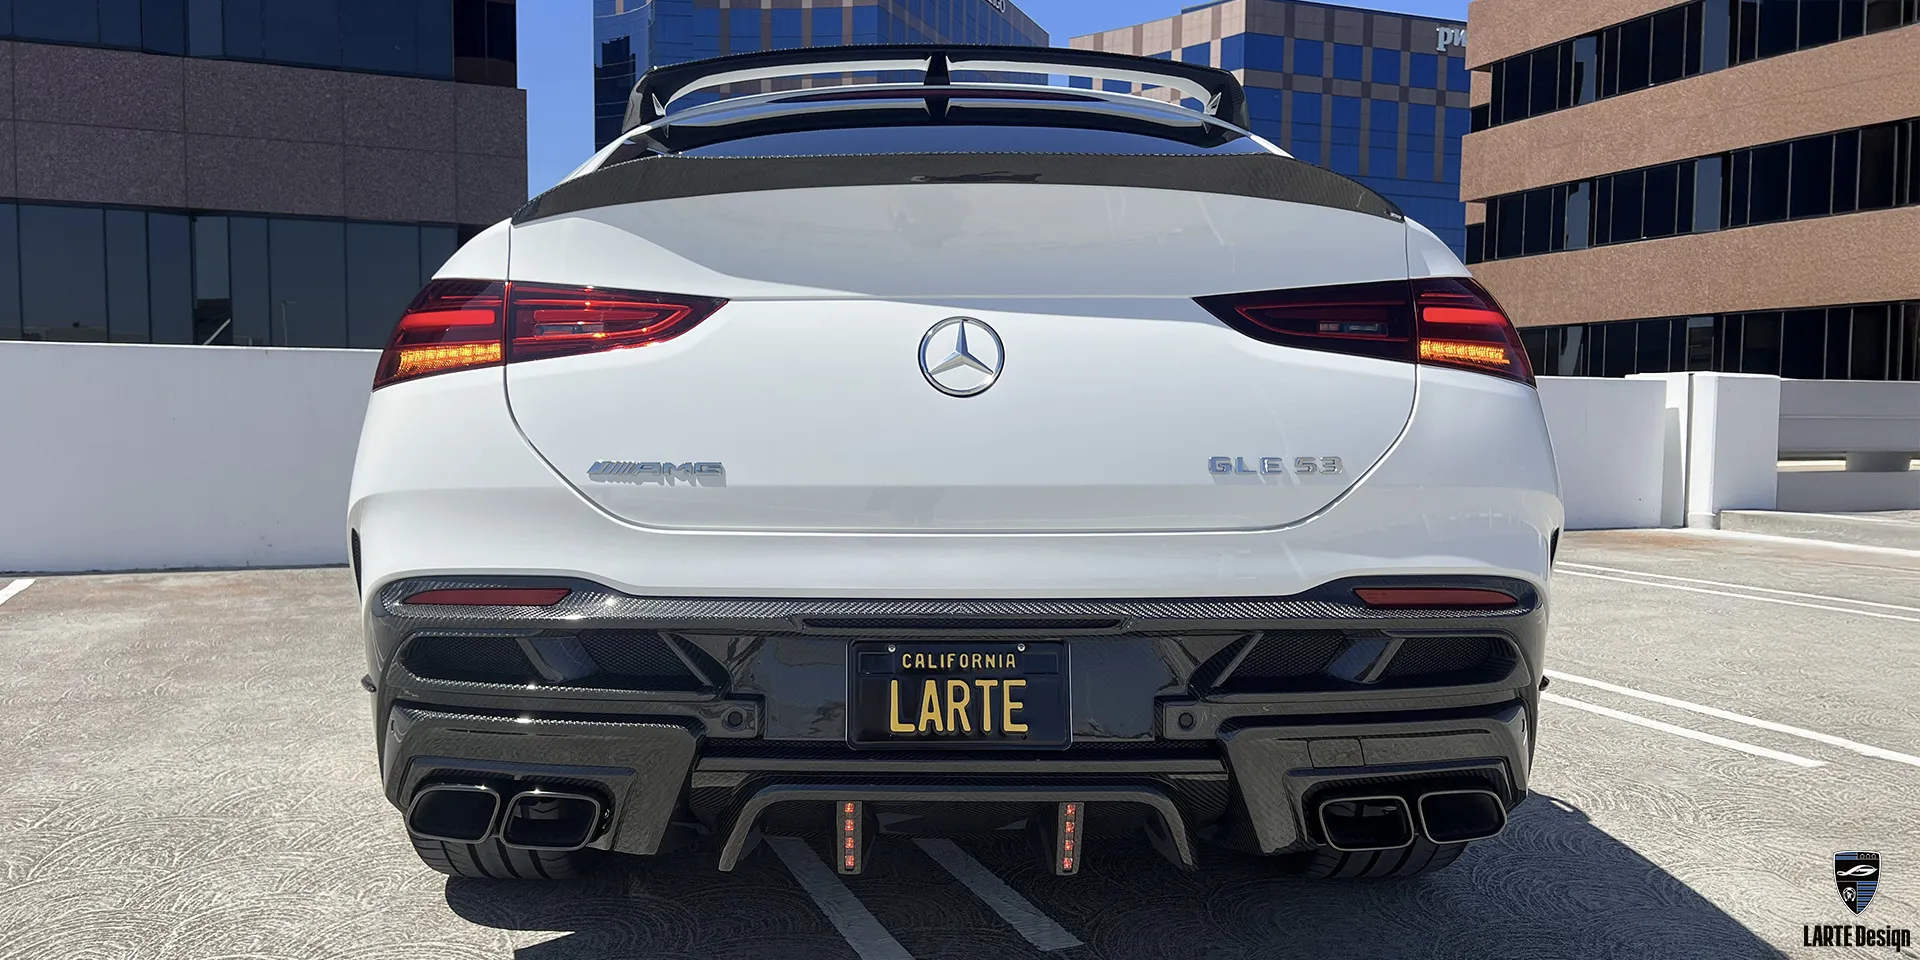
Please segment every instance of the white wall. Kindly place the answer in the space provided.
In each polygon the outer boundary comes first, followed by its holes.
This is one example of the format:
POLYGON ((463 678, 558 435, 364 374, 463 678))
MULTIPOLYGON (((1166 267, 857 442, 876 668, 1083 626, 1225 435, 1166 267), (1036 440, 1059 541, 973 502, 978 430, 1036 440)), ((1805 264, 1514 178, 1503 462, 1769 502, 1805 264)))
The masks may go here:
POLYGON ((1537 383, 1557 461, 1568 529, 1644 528, 1661 526, 1667 433, 1667 384, 1650 380, 1541 377, 1537 383))
POLYGON ((347 489, 377 352, 347 350, 0 342, 0 519, 0 571, 37 572, 175 567, 227 567, 345 563, 347 489))

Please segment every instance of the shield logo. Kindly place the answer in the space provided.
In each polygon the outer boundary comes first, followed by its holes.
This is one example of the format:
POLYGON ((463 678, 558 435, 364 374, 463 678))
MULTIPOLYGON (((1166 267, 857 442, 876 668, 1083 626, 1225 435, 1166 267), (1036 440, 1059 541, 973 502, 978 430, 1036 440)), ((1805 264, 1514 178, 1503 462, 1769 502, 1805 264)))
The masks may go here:
POLYGON ((1834 854, 1834 866, 1836 881, 1843 902, 1857 914, 1863 913, 1871 903, 1878 886, 1880 870, 1880 854, 1871 852, 1839 852, 1834 854))

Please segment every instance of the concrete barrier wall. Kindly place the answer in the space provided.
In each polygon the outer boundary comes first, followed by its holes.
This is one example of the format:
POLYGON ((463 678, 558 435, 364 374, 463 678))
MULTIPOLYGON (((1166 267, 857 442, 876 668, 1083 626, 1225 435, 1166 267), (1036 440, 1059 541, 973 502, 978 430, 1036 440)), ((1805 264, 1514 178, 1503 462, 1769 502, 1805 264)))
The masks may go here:
POLYGON ((1540 377, 1539 391, 1557 461, 1568 529, 1644 528, 1661 526, 1667 438, 1667 384, 1650 380, 1540 377))
POLYGON ((346 561, 345 509, 353 458, 378 353, 347 350, 0 342, 0 513, 0 571, 31 572, 332 564, 346 561))

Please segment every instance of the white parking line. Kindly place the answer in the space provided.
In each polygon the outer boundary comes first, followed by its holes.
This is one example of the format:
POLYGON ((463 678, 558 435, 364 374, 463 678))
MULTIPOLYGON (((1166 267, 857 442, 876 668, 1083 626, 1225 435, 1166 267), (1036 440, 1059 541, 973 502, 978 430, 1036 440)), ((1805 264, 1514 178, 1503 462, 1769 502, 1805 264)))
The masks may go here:
POLYGON ((911 955, 899 944, 802 839, 793 837, 768 837, 767 841, 797 881, 862 960, 912 960, 911 955))
POLYGON ((1542 699, 1674 735, 1805 768, 1823 767, 1826 762, 1807 758, 1710 734, 1554 694, 1542 692, 1542 699))
POLYGON ((0 587, 0 604, 4 604, 8 600, 22 592, 36 581, 31 578, 13 579, 6 587, 0 587))
POLYGON ((1785 590, 1641 571, 1562 561, 1557 566, 1577 568, 1584 570, 1701 584, 1740 590, 1875 607, 1920 614, 1920 607, 1907 606, 1826 595, 1785 590))
POLYGON ((1554 574, 1602 580, 1703 594, 1843 613, 1866 617, 1915 623, 1920 623, 1920 618, 1820 604, 1807 603, 1793 600, 1716 590, 1673 583, 1665 583, 1652 580, 1634 579, 1562 569, 1557 569, 1554 574))
POLYGON ((1082 943, 950 840, 922 838, 915 842, 932 858, 976 895, 1027 940, 1040 950, 1048 951, 1079 947, 1082 943))
POLYGON ((1845 749, 1868 756, 1920 767, 1920 757, 1870 745, 1828 734, 1736 713, 1722 709, 1637 690, 1601 681, 1548 670, 1547 675, 1556 680, 1593 687, 1615 693, 1806 739, 1845 749))

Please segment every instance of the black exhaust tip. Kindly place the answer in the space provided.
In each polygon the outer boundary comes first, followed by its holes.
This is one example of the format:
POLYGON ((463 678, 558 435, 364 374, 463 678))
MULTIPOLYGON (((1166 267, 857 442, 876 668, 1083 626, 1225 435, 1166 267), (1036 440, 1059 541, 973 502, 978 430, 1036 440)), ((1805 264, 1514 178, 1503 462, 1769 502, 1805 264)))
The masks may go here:
POLYGON ((501 830, 501 841, 509 847, 553 851, 575 850, 585 847, 593 838, 600 823, 603 806, 598 798, 588 794, 534 788, 517 794, 509 801, 501 830))
POLYGON ((424 786, 414 796, 409 806, 406 821, 409 831, 418 838, 459 843, 478 843, 489 836, 501 804, 500 794, 488 785, 447 783, 424 786))
POLYGON ((1415 834, 1408 803, 1399 796, 1338 797, 1324 801, 1318 806, 1320 823, 1330 848, 1344 852, 1355 852, 1394 849, 1410 846, 1415 834))
POLYGON ((1417 799, 1422 828, 1429 839, 1436 843, 1456 843, 1489 839, 1501 834, 1507 822, 1506 808, 1500 797, 1490 790, 1467 789, 1428 792, 1417 799))

